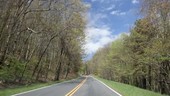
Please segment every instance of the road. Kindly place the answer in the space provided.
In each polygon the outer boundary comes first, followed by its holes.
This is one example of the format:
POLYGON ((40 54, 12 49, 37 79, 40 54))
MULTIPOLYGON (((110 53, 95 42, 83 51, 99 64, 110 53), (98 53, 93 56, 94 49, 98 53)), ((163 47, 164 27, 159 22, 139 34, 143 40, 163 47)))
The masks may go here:
POLYGON ((90 76, 86 77, 81 77, 74 80, 69 81, 57 84, 43 88, 34 90, 27 92, 22 93, 14 95, 12 96, 121 96, 120 94, 109 88, 102 83, 96 79, 90 76))

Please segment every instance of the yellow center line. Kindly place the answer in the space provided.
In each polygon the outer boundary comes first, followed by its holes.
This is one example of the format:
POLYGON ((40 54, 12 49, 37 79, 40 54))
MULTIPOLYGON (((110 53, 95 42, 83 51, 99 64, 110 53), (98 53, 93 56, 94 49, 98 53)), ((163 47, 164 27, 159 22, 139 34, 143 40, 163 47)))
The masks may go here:
POLYGON ((75 93, 79 88, 80 90, 80 88, 85 82, 87 78, 85 79, 78 85, 67 94, 64 96, 72 96, 74 93, 75 95, 75 93))

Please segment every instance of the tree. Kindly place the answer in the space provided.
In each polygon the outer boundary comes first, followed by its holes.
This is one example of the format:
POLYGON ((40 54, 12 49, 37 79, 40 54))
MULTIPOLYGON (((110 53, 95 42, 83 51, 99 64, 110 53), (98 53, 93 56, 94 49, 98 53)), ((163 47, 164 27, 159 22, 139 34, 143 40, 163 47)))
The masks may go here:
POLYGON ((81 58, 82 52, 81 45, 83 44, 85 35, 84 34, 85 22, 86 22, 82 14, 86 12, 86 8, 84 3, 79 0, 44 0, 12 0, 4 1, 6 0, 1 0, 0 7, 3 9, 0 9, 1 13, 0 18, 1 23, 0 24, 0 44, 1 42, 0 49, 0 81, 7 83, 11 82, 16 83, 25 83, 37 81, 41 81, 58 80, 61 78, 72 77, 76 75, 82 63, 82 56, 81 58), (15 73, 12 78, 8 78, 10 73, 15 73), (69 72, 71 75, 69 77, 69 72))

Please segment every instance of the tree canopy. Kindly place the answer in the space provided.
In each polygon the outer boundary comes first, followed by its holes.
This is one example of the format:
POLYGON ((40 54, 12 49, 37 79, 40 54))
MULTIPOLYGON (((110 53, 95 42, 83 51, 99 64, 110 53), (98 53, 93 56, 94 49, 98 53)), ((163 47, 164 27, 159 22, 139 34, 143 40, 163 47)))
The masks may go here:
POLYGON ((143 0, 141 8, 142 18, 136 21, 133 28, 130 30, 130 34, 128 35, 124 34, 118 39, 114 41, 108 46, 99 50, 94 56, 88 63, 87 65, 91 68, 90 72, 94 74, 96 74, 102 77, 107 79, 125 83, 129 84, 146 89, 151 90, 158 92, 160 92, 163 94, 170 94, 170 38, 170 1, 168 0, 143 0))
POLYGON ((3 84, 12 83, 27 83, 37 81, 43 81, 58 80, 62 78, 72 77, 76 75, 82 63, 82 57, 83 53, 81 47, 84 41, 85 36, 84 31, 83 32, 86 22, 83 16, 87 9, 84 3, 80 0, 1 0, 0 3, 0 48, 0 80, 3 84))

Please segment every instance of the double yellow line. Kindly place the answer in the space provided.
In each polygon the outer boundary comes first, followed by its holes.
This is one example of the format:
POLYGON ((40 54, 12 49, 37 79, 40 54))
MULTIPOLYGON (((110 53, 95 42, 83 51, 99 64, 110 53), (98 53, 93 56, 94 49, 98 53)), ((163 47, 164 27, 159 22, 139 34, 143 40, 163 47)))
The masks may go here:
POLYGON ((75 92, 79 89, 80 89, 80 88, 85 82, 87 78, 85 79, 78 85, 72 90, 67 94, 64 96, 74 96, 72 95, 76 93, 75 92))

